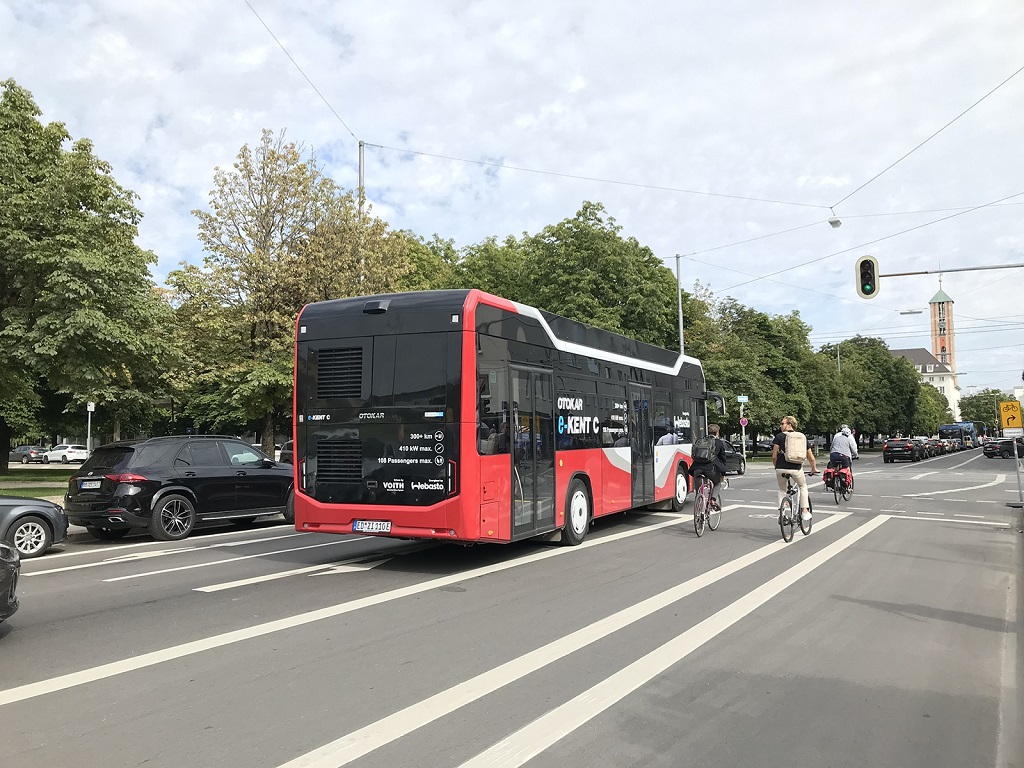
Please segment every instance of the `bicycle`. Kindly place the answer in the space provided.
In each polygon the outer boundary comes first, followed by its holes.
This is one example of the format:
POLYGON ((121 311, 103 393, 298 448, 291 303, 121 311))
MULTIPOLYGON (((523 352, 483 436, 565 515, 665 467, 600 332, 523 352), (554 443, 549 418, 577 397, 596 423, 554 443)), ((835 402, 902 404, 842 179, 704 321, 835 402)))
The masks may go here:
MULTIPOLYGON (((713 484, 708 476, 702 474, 695 489, 694 500, 694 526, 697 537, 701 537, 705 529, 705 525, 713 531, 720 527, 721 509, 718 503, 712 503, 711 493, 713 484)), ((722 488, 728 487, 726 480, 723 476, 722 481, 722 488)))
POLYGON ((837 466, 829 465, 825 471, 829 477, 822 476, 826 487, 832 490, 835 498, 835 503, 839 505, 840 499, 847 501, 852 497, 853 487, 853 483, 852 476, 849 471, 837 466))
MULTIPOLYGON (((793 540, 796 518, 800 518, 799 523, 800 529, 803 535, 807 535, 811 532, 812 517, 805 521, 799 511, 799 503, 796 504, 796 509, 794 513, 794 496, 799 497, 799 487, 796 483, 793 474, 787 472, 783 475, 787 481, 787 490, 779 508, 779 523, 784 543, 788 543, 793 540)), ((813 503, 808 493, 808 510, 813 517, 813 503)))

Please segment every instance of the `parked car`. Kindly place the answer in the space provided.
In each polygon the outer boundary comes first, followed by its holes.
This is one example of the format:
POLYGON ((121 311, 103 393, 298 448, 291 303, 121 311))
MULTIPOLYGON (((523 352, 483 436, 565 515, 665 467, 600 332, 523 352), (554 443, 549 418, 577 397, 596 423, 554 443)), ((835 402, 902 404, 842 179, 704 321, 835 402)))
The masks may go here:
POLYGON ((23 445, 17 447, 9 452, 9 463, 18 463, 27 464, 36 462, 40 463, 44 462, 42 457, 47 450, 45 447, 37 445, 23 445))
POLYGON ((732 443, 723 440, 725 451, 725 455, 727 470, 727 474, 734 473, 741 476, 745 473, 746 461, 741 451, 732 443))
POLYGON ((15 613, 19 607, 19 600, 16 593, 20 569, 20 559, 17 550, 0 540, 0 622, 4 621, 15 613))
POLYGON ((931 447, 928 442, 928 439, 923 437, 915 437, 910 439, 920 446, 921 454, 922 458, 930 458, 934 455, 931 447))
POLYGON ((763 439, 757 441, 756 446, 758 451, 762 451, 771 452, 773 443, 772 439, 763 439))
POLYGON ((147 529, 156 539, 171 541, 185 539, 199 522, 226 521, 245 525, 260 516, 282 514, 287 522, 293 522, 292 467, 274 461, 240 439, 224 436, 168 436, 107 444, 95 450, 88 460, 71 476, 64 504, 71 524, 84 526, 97 539, 119 539, 133 528, 147 529))
POLYGON ((934 438, 929 438, 927 441, 933 456, 944 455, 946 452, 946 446, 944 441, 934 438))
POLYGON ((1024 439, 1020 438, 1004 438, 996 440, 992 438, 986 442, 983 448, 983 453, 986 458, 1012 458, 1014 451, 1013 445, 1016 443, 1016 453, 1018 457, 1024 456, 1024 439))
POLYGON ((65 464, 72 462, 84 462, 88 457, 89 453, 85 445, 62 444, 53 447, 44 454, 42 459, 44 464, 58 461, 65 464))
POLYGON ((924 456, 923 447, 917 442, 909 438, 888 438, 883 445, 883 459, 885 463, 891 463, 898 460, 920 461, 924 456))
POLYGON ((0 496, 0 540, 4 541, 15 548, 23 559, 41 556, 54 545, 65 541, 68 533, 68 519, 62 507, 51 502, 36 498, 5 496, 0 496))
POLYGON ((290 440, 283 444, 280 455, 280 462, 289 464, 293 464, 294 460, 293 447, 293 441, 290 440))

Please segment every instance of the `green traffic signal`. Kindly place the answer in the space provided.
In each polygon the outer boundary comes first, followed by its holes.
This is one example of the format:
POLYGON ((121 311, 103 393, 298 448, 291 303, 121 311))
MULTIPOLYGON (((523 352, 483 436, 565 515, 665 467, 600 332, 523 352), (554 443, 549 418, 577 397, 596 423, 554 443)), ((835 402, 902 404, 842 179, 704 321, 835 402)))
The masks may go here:
POLYGON ((878 262, 873 256, 866 256, 859 259, 857 263, 858 283, 858 293, 862 298, 869 299, 877 295, 878 289, 878 262))

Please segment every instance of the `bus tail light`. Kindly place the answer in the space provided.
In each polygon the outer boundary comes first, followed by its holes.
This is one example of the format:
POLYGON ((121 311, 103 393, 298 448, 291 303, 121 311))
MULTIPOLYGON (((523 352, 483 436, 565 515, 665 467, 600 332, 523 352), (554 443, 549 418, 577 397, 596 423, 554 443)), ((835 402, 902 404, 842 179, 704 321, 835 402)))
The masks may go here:
POLYGON ((450 496, 454 495, 456 491, 456 462, 453 460, 449 460, 447 468, 447 495, 450 496))

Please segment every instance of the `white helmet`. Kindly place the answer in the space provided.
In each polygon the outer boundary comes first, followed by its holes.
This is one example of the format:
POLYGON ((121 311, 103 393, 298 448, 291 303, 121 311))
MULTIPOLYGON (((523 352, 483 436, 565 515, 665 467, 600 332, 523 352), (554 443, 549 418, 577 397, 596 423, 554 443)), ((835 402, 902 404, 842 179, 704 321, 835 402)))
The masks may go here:
POLYGON ((846 436, 851 436, 851 430, 849 426, 844 424, 841 428, 841 432, 846 436))

